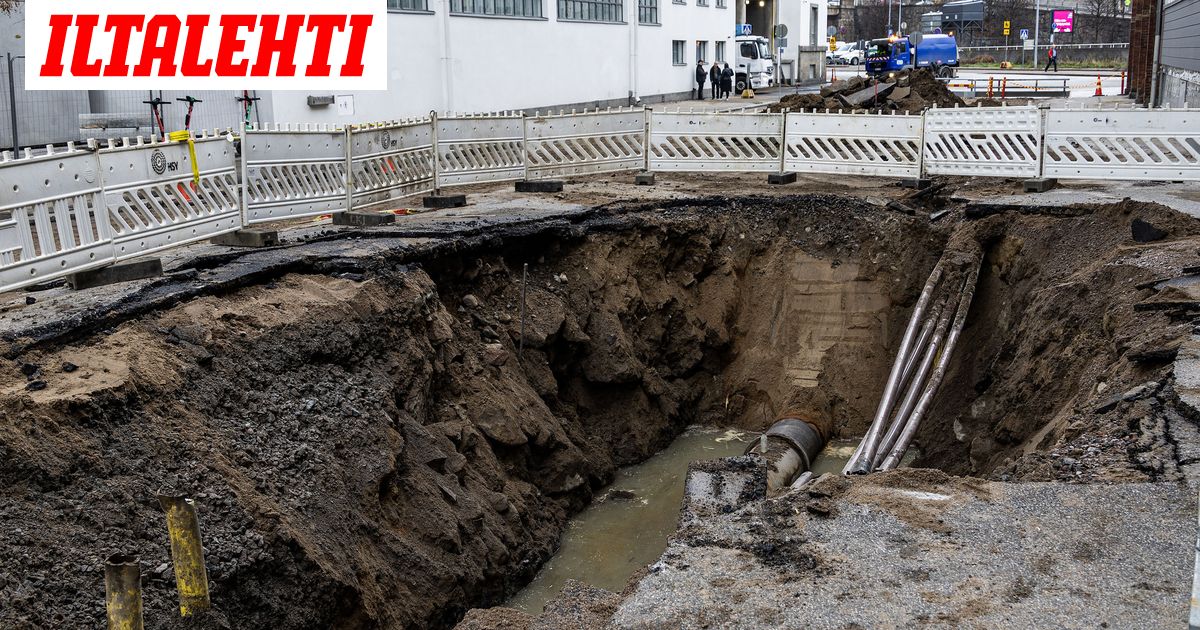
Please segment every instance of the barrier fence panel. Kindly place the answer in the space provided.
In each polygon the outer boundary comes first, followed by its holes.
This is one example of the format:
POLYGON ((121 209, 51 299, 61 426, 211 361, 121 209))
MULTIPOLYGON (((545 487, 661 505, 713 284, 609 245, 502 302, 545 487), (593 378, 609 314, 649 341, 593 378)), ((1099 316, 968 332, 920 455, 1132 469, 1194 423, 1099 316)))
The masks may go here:
POLYGON ((103 203, 103 184, 98 156, 94 151, 76 148, 73 143, 64 148, 47 147, 47 155, 35 156, 29 151, 14 160, 7 151, 0 159, 0 292, 42 282, 76 272, 109 264, 114 260, 111 234, 103 203))
POLYGON ((272 125, 270 129, 246 129, 242 141, 242 180, 245 184, 244 222, 248 225, 299 217, 313 216, 346 210, 347 142, 345 130, 339 127, 311 125, 272 125))
POLYGON ((767 113, 693 113, 652 111, 650 117, 649 168, 656 171, 687 171, 710 170, 752 172, 778 171, 780 166, 783 125, 783 115, 767 113))
POLYGON ((442 186, 523 179, 524 175, 524 123, 522 115, 486 115, 463 117, 440 117, 436 119, 437 129, 438 178, 437 185, 442 186))
POLYGON ((921 170, 922 116, 898 115, 788 112, 785 119, 786 141, 784 164, 785 170, 803 173, 818 173, 872 175, 919 178, 921 170))
POLYGON ((198 133, 191 148, 188 142, 145 141, 140 137, 135 140, 112 141, 98 153, 105 186, 104 197, 111 229, 116 261, 124 260, 236 230, 241 227, 241 197, 238 179, 235 147, 230 135, 198 133), (193 147, 199 179, 195 181, 191 155, 193 147))
POLYGON ((559 115, 537 115, 526 118, 528 177, 534 179, 637 169, 642 167, 644 162, 645 110, 638 108, 559 115))
POLYGON ((1185 110, 1051 110, 1047 117, 1043 171, 1043 177, 1136 180, 1200 180, 1200 109, 1185 110))
POLYGON ((1040 172, 1042 115, 1036 106, 1008 107, 935 108, 926 111, 924 121, 924 169, 927 174, 961 175, 1007 177, 1038 177, 1040 172))
POLYGON ((408 121, 357 126, 351 130, 351 178, 353 195, 352 208, 359 209, 384 204, 396 199, 434 190, 432 121, 428 119, 408 121))

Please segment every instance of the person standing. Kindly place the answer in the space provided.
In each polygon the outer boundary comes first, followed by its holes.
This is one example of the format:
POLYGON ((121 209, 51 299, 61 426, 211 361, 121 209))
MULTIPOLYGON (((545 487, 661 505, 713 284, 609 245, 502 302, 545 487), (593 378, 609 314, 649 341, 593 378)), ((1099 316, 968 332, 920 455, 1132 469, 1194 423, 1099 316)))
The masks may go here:
POLYGON ((711 84, 711 96, 714 101, 720 97, 720 83, 721 69, 719 63, 713 63, 709 72, 709 80, 711 84))
POLYGON ((725 99, 729 100, 733 85, 734 72, 731 68, 728 62, 726 62, 720 76, 721 90, 721 96, 725 99))
POLYGON ((1058 71, 1057 60, 1057 51, 1055 47, 1051 46, 1048 50, 1048 60, 1044 70, 1044 72, 1048 72, 1050 68, 1053 64, 1054 69, 1054 73, 1058 71))
POLYGON ((698 86, 697 93, 698 100, 704 100, 704 85, 708 75, 707 71, 704 68, 704 62, 702 59, 698 59, 695 74, 695 78, 698 86))

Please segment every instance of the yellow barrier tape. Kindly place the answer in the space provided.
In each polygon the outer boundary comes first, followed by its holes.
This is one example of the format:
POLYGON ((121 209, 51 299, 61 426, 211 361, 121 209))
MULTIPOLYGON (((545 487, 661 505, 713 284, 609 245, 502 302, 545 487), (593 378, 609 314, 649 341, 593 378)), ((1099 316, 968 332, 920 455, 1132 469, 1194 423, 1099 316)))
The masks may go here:
POLYGON ((199 169, 196 157, 193 134, 187 130, 171 132, 168 137, 173 142, 187 142, 194 183, 198 184, 200 179, 199 169))

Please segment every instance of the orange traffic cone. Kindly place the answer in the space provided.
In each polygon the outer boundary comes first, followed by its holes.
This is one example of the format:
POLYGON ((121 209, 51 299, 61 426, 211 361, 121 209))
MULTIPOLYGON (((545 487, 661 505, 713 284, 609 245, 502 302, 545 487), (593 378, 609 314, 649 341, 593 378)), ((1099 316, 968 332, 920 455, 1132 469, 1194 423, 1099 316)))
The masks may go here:
POLYGON ((1101 84, 1101 77, 1097 76, 1096 86, 1096 90, 1094 96, 1099 97, 1103 95, 1101 84))

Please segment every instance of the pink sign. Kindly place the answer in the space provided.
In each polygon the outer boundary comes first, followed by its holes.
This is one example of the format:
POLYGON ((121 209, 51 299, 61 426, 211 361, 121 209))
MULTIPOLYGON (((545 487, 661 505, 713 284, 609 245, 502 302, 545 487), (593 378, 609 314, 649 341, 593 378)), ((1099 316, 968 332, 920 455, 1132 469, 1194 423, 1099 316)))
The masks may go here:
POLYGON ((1067 10, 1057 10, 1052 13, 1053 23, 1053 32, 1058 33, 1071 33, 1073 25, 1073 11, 1067 10))

